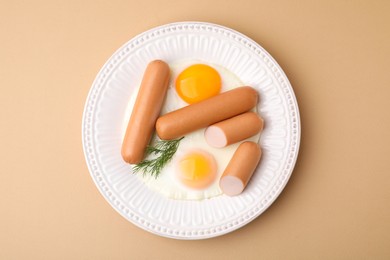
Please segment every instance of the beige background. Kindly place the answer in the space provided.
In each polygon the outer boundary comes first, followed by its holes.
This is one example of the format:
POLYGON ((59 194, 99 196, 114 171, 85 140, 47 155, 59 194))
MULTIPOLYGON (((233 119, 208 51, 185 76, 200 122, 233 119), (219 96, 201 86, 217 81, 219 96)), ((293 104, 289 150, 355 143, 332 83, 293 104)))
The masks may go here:
POLYGON ((388 1, 257 1, 201 0, 75 1, 0 1, 0 259, 390 259, 390 70, 390 5, 388 1), (254 39, 270 52, 280 64, 290 79, 299 102, 302 122, 302 138, 300 155, 294 173, 283 193, 267 211, 250 224, 239 230, 221 237, 199 241, 179 241, 156 236, 141 230, 117 214, 101 196, 90 178, 84 159, 81 142, 81 122, 84 103, 91 84, 102 65, 116 49, 137 34, 158 25, 185 20, 196 20, 212 22, 233 28, 254 39))

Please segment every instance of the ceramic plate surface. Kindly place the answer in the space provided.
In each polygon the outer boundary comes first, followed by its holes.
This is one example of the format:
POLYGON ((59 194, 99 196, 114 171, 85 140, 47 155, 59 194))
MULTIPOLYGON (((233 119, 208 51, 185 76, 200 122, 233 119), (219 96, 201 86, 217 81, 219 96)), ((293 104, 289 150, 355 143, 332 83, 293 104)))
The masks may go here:
POLYGON ((213 24, 200 22, 182 22, 161 26, 147 31, 133 38, 113 54, 98 74, 91 88, 85 106, 82 124, 82 140, 86 161, 91 175, 98 189, 113 208, 129 221, 143 229, 158 235, 179 239, 202 239, 222 235, 237 229, 248 223, 264 212, 283 190, 292 172, 297 158, 300 139, 300 121, 298 107, 292 88, 285 74, 272 57, 260 46, 252 40, 240 33, 228 28, 213 24), (260 164, 247 187, 241 195, 233 197, 223 195, 200 201, 184 201, 168 199, 146 187, 139 178, 131 173, 131 166, 123 162, 120 152, 123 133, 123 125, 127 124, 126 111, 130 98, 139 85, 147 64, 154 59, 161 59, 169 63, 179 60, 196 59, 222 66, 237 75, 245 84, 253 87, 259 92, 260 98, 257 109, 265 122, 265 127, 259 142, 263 150, 263 154, 260 164))

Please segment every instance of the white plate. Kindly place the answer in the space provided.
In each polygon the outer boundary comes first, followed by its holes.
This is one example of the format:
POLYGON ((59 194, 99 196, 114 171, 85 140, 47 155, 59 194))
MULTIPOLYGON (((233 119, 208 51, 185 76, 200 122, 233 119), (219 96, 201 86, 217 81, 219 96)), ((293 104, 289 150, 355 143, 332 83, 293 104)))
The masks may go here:
POLYGON ((98 189, 113 208, 129 221, 143 229, 158 235, 179 239, 202 239, 218 236, 235 230, 248 223, 265 211, 281 192, 288 181, 296 161, 300 142, 300 121, 298 107, 292 88, 285 74, 273 58, 260 46, 249 38, 231 29, 214 24, 199 22, 183 22, 161 26, 145 32, 133 38, 113 54, 98 74, 89 93, 85 107, 82 124, 82 140, 86 161, 91 175, 98 189), (235 197, 221 196, 201 201, 181 201, 169 199, 148 189, 135 175, 131 174, 131 166, 123 162, 120 154, 124 120, 127 106, 134 89, 140 84, 145 67, 151 60, 160 59, 170 62, 191 58, 221 65, 237 75, 245 84, 256 88, 260 95, 258 110, 266 122, 260 141, 263 152, 262 160, 246 189, 241 195, 235 197))

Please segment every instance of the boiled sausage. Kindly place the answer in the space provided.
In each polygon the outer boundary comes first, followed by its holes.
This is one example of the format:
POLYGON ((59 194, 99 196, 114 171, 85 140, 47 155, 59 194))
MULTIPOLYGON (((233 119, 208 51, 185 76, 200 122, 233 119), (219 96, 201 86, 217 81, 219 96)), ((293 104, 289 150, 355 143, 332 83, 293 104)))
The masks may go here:
POLYGON ((247 112, 231 118, 217 123, 210 126, 205 130, 205 139, 209 145, 217 148, 221 148, 236 142, 241 141, 245 139, 255 135, 260 132, 263 128, 263 119, 259 117, 256 113, 252 112, 247 112))
POLYGON ((253 88, 247 86, 241 87, 222 93, 218 95, 194 104, 189 105, 180 109, 173 111, 158 118, 156 125, 156 130, 158 135, 161 139, 168 140, 174 139, 201 128, 203 128, 215 123, 232 117, 248 111, 254 107, 258 100, 258 94, 253 88))
POLYGON ((169 66, 164 62, 160 60, 156 60, 149 63, 145 71, 132 113, 128 125, 122 145, 121 153, 123 158, 127 163, 136 164, 140 162, 144 157, 145 150, 150 141, 152 134, 153 134, 156 121, 160 113, 166 94, 169 81, 170 71, 169 66))
POLYGON ((257 143, 251 142, 243 142, 238 147, 220 179, 219 185, 221 189, 226 195, 233 196, 240 194, 244 189, 252 176, 254 171, 259 163, 261 156, 261 151, 260 147, 257 143))

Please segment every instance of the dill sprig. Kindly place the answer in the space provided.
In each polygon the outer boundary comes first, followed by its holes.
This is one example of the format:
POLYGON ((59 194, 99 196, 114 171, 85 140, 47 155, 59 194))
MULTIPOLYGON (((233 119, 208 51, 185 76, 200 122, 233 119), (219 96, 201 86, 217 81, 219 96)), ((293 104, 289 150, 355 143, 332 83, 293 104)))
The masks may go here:
POLYGON ((157 178, 164 166, 170 161, 177 150, 179 143, 184 137, 173 140, 163 140, 159 141, 153 146, 148 146, 146 150, 146 155, 153 155, 156 157, 152 159, 146 159, 137 164, 133 168, 133 173, 136 173, 140 171, 144 174, 149 173, 156 178, 157 178))

